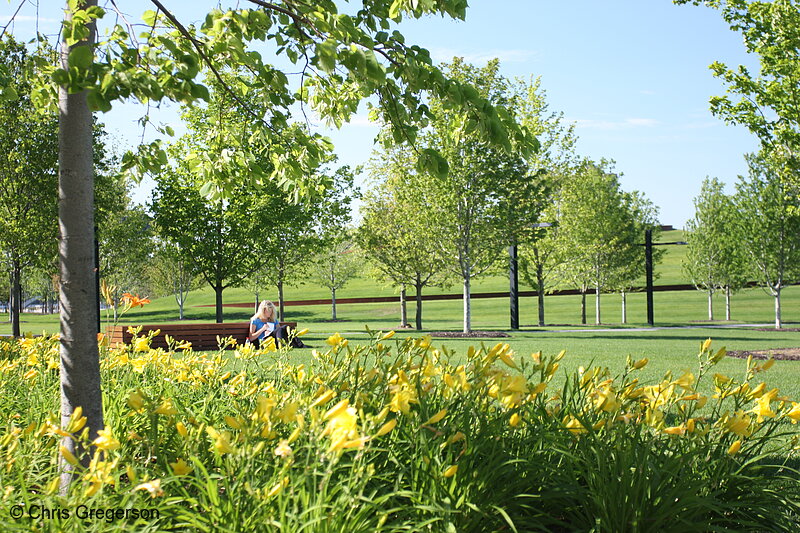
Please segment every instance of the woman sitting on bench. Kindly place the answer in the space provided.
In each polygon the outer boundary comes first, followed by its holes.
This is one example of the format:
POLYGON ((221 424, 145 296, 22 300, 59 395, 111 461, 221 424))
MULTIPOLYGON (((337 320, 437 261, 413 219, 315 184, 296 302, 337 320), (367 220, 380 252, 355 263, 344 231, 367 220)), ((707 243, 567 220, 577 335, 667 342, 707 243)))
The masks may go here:
MULTIPOLYGON (((265 300, 260 302, 257 312, 251 317, 249 334, 248 339, 258 346, 260 342, 269 337, 273 337, 277 347, 280 341, 285 341, 289 336, 289 332, 286 325, 281 325, 277 319, 277 312, 274 304, 271 301, 265 300)), ((296 347, 301 348, 305 346, 299 338, 295 337, 292 340, 292 347, 296 347)))

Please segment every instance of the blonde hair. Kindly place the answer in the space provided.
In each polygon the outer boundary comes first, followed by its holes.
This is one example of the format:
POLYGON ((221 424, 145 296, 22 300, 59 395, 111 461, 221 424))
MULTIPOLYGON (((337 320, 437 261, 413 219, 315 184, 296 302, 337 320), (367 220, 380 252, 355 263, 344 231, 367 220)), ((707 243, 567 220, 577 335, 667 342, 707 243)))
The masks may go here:
POLYGON ((270 301, 264 300, 261 301, 255 314, 251 317, 251 321, 257 318, 263 321, 267 321, 268 320, 273 321, 277 321, 277 313, 275 305, 270 301))

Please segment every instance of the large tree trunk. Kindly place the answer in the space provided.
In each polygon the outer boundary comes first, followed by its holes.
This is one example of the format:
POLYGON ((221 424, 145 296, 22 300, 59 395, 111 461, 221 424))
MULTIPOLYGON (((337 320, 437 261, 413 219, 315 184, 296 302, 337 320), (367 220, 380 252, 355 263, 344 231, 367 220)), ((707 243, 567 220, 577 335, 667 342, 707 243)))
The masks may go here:
POLYGON ((545 293, 543 265, 538 263, 536 269, 537 289, 538 311, 538 326, 542 327, 545 326, 545 314, 544 299, 545 293))
POLYGON ((408 321, 407 306, 406 290, 405 285, 403 285, 400 292, 401 321, 400 326, 401 328, 405 328, 409 327, 408 321))
POLYGON ((782 329, 781 306, 781 287, 776 288, 778 289, 774 289, 775 305, 775 329, 782 329))
POLYGON ((417 275, 415 286, 416 294, 416 310, 415 314, 416 330, 422 330, 422 293, 421 295, 422 287, 422 282, 419 275, 417 275))
POLYGON ((213 288, 215 292, 215 301, 216 319, 216 323, 223 323, 223 294, 224 286, 218 282, 213 288))
POLYGON ((709 322, 714 320, 713 311, 713 290, 708 290, 708 318, 709 322))
POLYGON ((331 299, 332 309, 331 307, 332 317, 332 321, 336 321, 337 319, 336 308, 336 289, 332 287, 331 291, 331 295, 332 295, 331 299))
MULTIPOLYGON (((60 307, 61 425, 66 428, 75 409, 82 407, 90 442, 95 439, 99 430, 104 428, 97 334, 97 299, 95 278, 93 145, 92 138, 92 114, 88 106, 86 91, 70 95, 63 86, 59 91, 59 218, 60 234, 59 249, 61 278, 59 295, 60 307)), ((65 437, 61 443, 87 467, 90 461, 89 451, 71 438, 65 437)), ((74 467, 61 460, 61 490, 64 494, 73 477, 74 467)), ((62 68, 69 69, 67 58, 71 49, 63 42, 60 56, 62 68)), ((90 27, 90 43, 94 40, 95 29, 93 23, 90 27)), ((86 0, 85 7, 97 4, 96 0, 86 0)), ((72 15, 68 7, 66 17, 71 20, 72 15)), ((73 46, 87 46, 79 43, 73 46)))
POLYGON ((463 281, 463 332, 468 333, 471 331, 471 302, 470 281, 470 277, 468 274, 463 281))
POLYGON ((627 324, 627 294, 625 290, 621 290, 621 320, 622 324, 627 324))
POLYGON ((11 277, 12 281, 11 285, 10 304, 10 309, 9 309, 12 326, 12 335, 16 337, 21 336, 20 319, 20 314, 22 310, 21 272, 21 268, 18 260, 14 259, 12 262, 11 277))

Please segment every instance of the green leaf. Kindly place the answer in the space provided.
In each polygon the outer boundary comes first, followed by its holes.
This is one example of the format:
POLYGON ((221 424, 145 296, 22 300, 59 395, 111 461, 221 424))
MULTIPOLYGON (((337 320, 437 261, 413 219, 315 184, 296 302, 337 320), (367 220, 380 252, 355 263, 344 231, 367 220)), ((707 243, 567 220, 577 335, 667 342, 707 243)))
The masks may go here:
POLYGON ((92 90, 87 93, 87 102, 91 110, 96 111, 107 112, 111 110, 112 106, 110 102, 100 93, 96 90, 92 90))
POLYGON ((68 65, 83 70, 90 68, 93 62, 93 51, 91 47, 87 45, 81 45, 73 48, 70 52, 68 58, 68 65))
POLYGON ((396 19, 400 16, 400 12, 402 7, 402 0, 394 0, 391 5, 389 11, 389 18, 396 19))
POLYGON ((205 101, 210 101, 210 94, 208 89, 206 86, 199 84, 193 84, 191 88, 191 94, 194 98, 201 99, 205 101))
POLYGON ((14 101, 18 99, 18 94, 14 87, 10 86, 7 86, 2 88, 0 92, 0 99, 7 101, 14 101))
POLYGON ((215 194, 216 190, 216 185, 212 182, 208 181, 203 184, 200 189, 200 194, 204 197, 210 197, 215 194))
POLYGON ((53 82, 60 86, 68 86, 70 79, 69 73, 63 69, 56 69, 51 75, 53 82))
POLYGON ((318 66, 328 73, 332 72, 335 68, 336 62, 336 42, 330 39, 322 43, 318 43, 316 49, 316 55, 318 66))
POLYGON ((157 14, 154 10, 148 10, 143 13, 142 18, 143 22, 147 25, 151 27, 155 25, 157 14))
POLYGON ((378 61, 374 53, 371 49, 365 54, 366 66, 366 71, 369 78, 379 83, 383 83, 386 78, 386 74, 384 68, 378 61))

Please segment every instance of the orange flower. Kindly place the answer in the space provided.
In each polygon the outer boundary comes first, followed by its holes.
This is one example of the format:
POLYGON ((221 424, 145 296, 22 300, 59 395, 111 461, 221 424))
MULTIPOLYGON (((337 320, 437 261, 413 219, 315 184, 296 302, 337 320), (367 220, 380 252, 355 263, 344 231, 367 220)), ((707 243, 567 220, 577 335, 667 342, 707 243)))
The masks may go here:
POLYGON ((131 307, 142 307, 146 304, 150 303, 150 300, 147 298, 141 298, 137 295, 132 295, 129 293, 123 293, 122 298, 125 304, 131 307))

